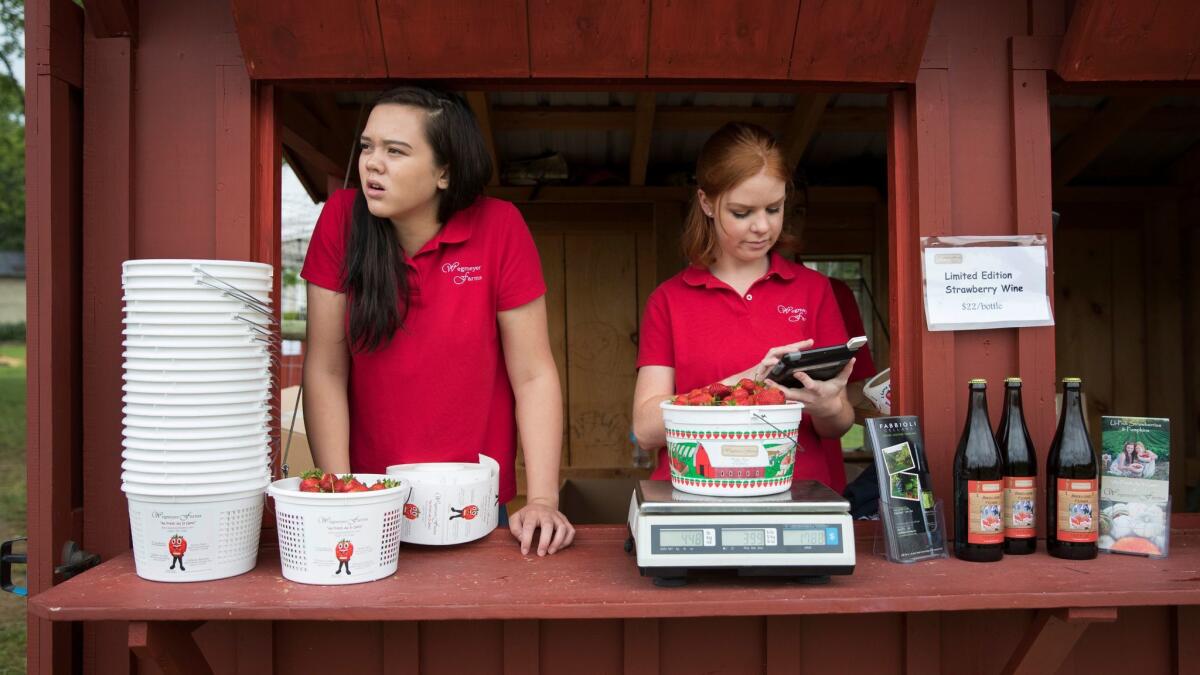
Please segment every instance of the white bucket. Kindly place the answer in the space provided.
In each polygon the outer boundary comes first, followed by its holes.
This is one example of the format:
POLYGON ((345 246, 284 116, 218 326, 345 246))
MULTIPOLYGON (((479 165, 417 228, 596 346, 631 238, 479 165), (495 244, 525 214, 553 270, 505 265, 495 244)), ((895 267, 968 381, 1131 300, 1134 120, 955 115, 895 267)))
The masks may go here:
POLYGON ((128 394, 147 395, 185 395, 214 396, 226 394, 243 394, 249 392, 269 392, 270 383, 268 378, 264 376, 261 381, 248 380, 238 381, 206 382, 148 382, 128 381, 123 384, 122 390, 128 394))
POLYGON ((201 285, 197 285, 191 288, 124 288, 122 301, 150 301, 173 302, 235 301, 242 302, 233 294, 244 294, 255 299, 264 304, 270 304, 270 296, 269 289, 248 289, 235 284, 236 289, 217 288, 201 285))
POLYGON ((209 372, 205 371, 181 371, 173 372, 157 370, 126 370, 123 375, 124 382, 134 382, 170 384, 218 383, 232 381, 253 381, 259 386, 269 386, 271 381, 271 373, 266 368, 260 367, 247 368, 209 372))
POLYGON ((232 392, 223 394, 180 393, 127 393, 121 398, 124 403, 142 406, 163 406, 172 407, 211 406, 241 404, 261 405, 264 407, 270 396, 269 390, 261 389, 257 391, 232 392))
POLYGON ((123 275, 131 277, 140 276, 190 276, 197 275, 199 270, 216 277, 272 278, 273 268, 270 264, 246 261, 211 259, 181 259, 136 259, 124 261, 122 265, 123 275))
POLYGON ((186 473, 183 469, 174 467, 169 470, 156 473, 144 473, 126 470, 122 472, 121 479, 123 483, 149 486, 153 485, 164 486, 214 486, 218 484, 235 483, 258 480, 270 472, 264 455, 262 464, 254 468, 203 473, 186 473))
POLYGON ((127 437, 122 440, 123 448, 147 451, 186 452, 198 451, 213 452, 239 452, 266 447, 270 439, 264 428, 256 433, 226 438, 197 440, 143 439, 139 437, 127 437))
POLYGON ((257 357, 247 358, 217 359, 160 359, 124 358, 124 367, 126 371, 134 370, 174 374, 180 371, 199 371, 210 374, 218 375, 228 371, 244 371, 250 369, 264 369, 270 366, 270 360, 267 355, 257 357))
POLYGON ((127 360, 132 358, 149 360, 172 361, 206 361, 232 359, 251 359, 269 357, 269 351, 267 345, 261 343, 229 347, 129 347, 121 354, 127 360))
MULTIPOLYGON (((266 462, 270 454, 269 448, 264 444, 247 448, 207 450, 200 449, 190 450, 168 450, 125 448, 122 452, 122 457, 128 460, 152 464, 197 463, 243 462, 252 460, 266 462)), ((126 438, 126 442, 134 440, 126 438)))
POLYGON ((142 323, 123 321, 125 328, 121 331, 124 336, 131 337, 139 336, 200 338, 212 336, 245 336, 249 337, 262 336, 251 325, 241 321, 232 321, 222 320, 208 324, 194 324, 160 323, 154 322, 142 323))
POLYGON ((245 443, 244 439, 248 437, 255 437, 268 431, 266 421, 256 424, 228 427, 219 427, 199 429, 166 429, 159 427, 149 427, 133 426, 126 423, 122 434, 128 438, 137 438, 149 440, 200 440, 237 439, 239 443, 245 443))
POLYGON ((883 415, 891 415, 891 396, 890 367, 869 379, 864 385, 863 394, 883 415))
POLYGON ((171 312, 131 311, 127 310, 122 322, 127 325, 139 325, 144 324, 170 326, 210 326, 219 327, 244 326, 247 321, 261 326, 270 323, 274 320, 255 311, 232 312, 226 311, 211 313, 189 312, 171 312))
POLYGON ((155 496, 127 494, 136 573, 142 578, 153 581, 180 582, 214 580, 238 575, 253 569, 256 564, 262 520, 263 498, 261 491, 246 491, 241 493, 202 497, 155 496))
POLYGON ((682 492, 714 496, 749 496, 775 494, 790 489, 795 464, 796 440, 803 407, 800 403, 758 406, 684 406, 663 402, 662 406, 673 486, 682 492))
MULTIPOLYGON (((401 480, 399 487, 379 491, 336 494, 299 492, 300 478, 289 478, 273 482, 267 490, 274 499, 283 577, 305 584, 340 585, 367 582, 393 575, 397 567, 403 506, 410 491, 409 483, 401 480)), ((369 485, 388 476, 377 474, 355 474, 359 480, 369 485)))
POLYGON ((250 278, 222 278, 218 281, 211 281, 198 274, 193 275, 163 276, 136 276, 122 275, 122 287, 124 291, 135 290, 179 290, 202 289, 213 290, 210 286, 203 284, 202 280, 220 286, 221 280, 240 290, 251 291, 268 292, 272 290, 273 283, 272 279, 250 278))
POLYGON ((127 494, 134 494, 146 496, 183 497, 228 495, 253 491, 260 493, 265 491, 270 482, 270 473, 264 470, 262 478, 242 481, 210 484, 186 485, 162 485, 129 481, 122 482, 121 489, 127 494))
POLYGON ((266 423, 269 419, 269 414, 263 410, 240 414, 228 414, 212 415, 207 417, 185 418, 128 414, 121 420, 126 427, 146 429, 209 429, 266 423))
POLYGON ((499 465, 493 458, 479 454, 479 463, 421 463, 394 465, 386 468, 388 476, 404 480, 412 485, 412 492, 405 504, 402 542, 426 545, 456 545, 484 537, 497 527, 499 510, 503 508, 499 503, 499 465))
POLYGON ((122 341, 122 346, 126 348, 139 349, 181 349, 240 348, 264 345, 264 341, 254 339, 246 330, 240 333, 226 336, 197 336, 185 335, 169 336, 147 335, 126 335, 126 339, 122 341))
MULTIPOLYGON (((266 413, 269 409, 264 401, 235 404, 198 405, 128 404, 121 411, 126 415, 152 418, 168 418, 171 422, 177 418, 232 419, 236 418, 254 422, 256 418, 244 416, 266 413)), ((198 424, 194 426, 213 426, 216 424, 198 424)))
POLYGON ((157 461, 144 461, 127 457, 125 453, 121 453, 125 458, 121 465, 122 470, 139 474, 160 474, 175 473, 191 475, 239 471, 257 469, 268 465, 268 453, 260 452, 255 455, 234 459, 211 461, 175 461, 163 458, 157 461))

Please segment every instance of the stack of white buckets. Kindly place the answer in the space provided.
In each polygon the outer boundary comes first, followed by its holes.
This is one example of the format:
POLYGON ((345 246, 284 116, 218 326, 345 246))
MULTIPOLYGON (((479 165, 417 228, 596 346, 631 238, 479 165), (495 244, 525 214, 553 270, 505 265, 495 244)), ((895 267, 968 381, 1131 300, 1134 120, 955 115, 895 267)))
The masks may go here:
POLYGON ((270 481, 270 411, 272 342, 276 339, 270 302, 272 266, 235 260, 129 260, 123 264, 124 350, 122 489, 127 494, 137 575, 154 581, 198 581, 229 577, 251 570, 256 563, 265 489, 270 481))

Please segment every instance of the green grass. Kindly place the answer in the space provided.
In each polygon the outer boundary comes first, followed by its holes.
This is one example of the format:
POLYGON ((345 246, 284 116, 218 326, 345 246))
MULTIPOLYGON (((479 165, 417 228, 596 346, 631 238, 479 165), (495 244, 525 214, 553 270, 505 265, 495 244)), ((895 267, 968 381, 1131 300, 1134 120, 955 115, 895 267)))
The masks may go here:
MULTIPOLYGON (((26 393, 26 349, 24 344, 0 343, 0 538, 7 539, 26 534, 26 494, 25 485, 26 435, 25 401, 26 393)), ((26 642, 25 599, 6 593, 0 593, 0 674, 24 673, 26 669, 26 642)), ((24 568, 16 567, 14 575, 18 584, 24 585, 24 568)))

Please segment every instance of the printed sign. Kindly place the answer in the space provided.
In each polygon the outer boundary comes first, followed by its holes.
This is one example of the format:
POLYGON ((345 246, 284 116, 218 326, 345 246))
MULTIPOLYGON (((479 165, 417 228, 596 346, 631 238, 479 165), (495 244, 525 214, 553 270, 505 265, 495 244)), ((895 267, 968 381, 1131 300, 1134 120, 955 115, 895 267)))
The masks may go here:
POLYGON ((966 330, 1053 325, 1047 288, 1047 263, 1046 248, 1042 245, 1026 246, 996 246, 926 247, 923 252, 926 320, 930 331, 966 330))

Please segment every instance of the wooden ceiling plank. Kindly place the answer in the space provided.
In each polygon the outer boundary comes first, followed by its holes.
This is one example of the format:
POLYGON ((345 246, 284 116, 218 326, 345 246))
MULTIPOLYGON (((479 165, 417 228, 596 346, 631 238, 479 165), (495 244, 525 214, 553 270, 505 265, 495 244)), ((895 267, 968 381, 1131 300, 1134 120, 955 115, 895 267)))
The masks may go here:
POLYGON ((1061 142, 1052 154, 1053 184, 1056 189, 1065 186, 1119 137, 1140 120, 1157 102, 1157 97, 1113 97, 1081 127, 1061 142))
POLYGON ((1077 0, 1057 59, 1056 70, 1063 79, 1069 81, 1167 81, 1187 79, 1196 59, 1198 49, 1195 37, 1200 31, 1200 4, 1192 0, 1077 0))
POLYGON ((891 0, 859 0, 855 2, 801 2, 796 25, 796 35, 790 61, 789 78, 794 80, 876 82, 914 82, 922 60, 934 10, 935 0, 910 0, 906 2, 891 0))
POLYGON ((804 153, 816 131, 830 98, 829 94, 800 94, 782 135, 785 157, 790 171, 794 173, 804 153))
MULTIPOLYGON (((562 131, 569 130, 627 130, 635 124, 636 108, 631 106, 503 106, 492 106, 492 128, 498 132, 529 130, 562 131)), ((654 122, 656 129, 687 130, 713 130, 730 121, 741 121, 754 123, 774 131, 782 131, 795 110, 785 106, 656 106, 654 122)), ((833 132, 884 133, 887 122, 886 108, 869 107, 836 107, 827 109, 818 121, 817 131, 833 132)))
POLYGON ((467 91, 466 96, 469 105, 478 123, 484 139, 488 153, 491 159, 493 169, 488 185, 495 186, 499 185, 500 161, 494 137, 490 102, 486 93, 481 91, 467 91))
POLYGON ((633 129, 633 137, 630 156, 629 174, 630 178, 630 185, 641 186, 645 184, 655 117, 655 92, 640 92, 637 96, 636 111, 633 129))
POLYGON ((342 129, 330 126, 315 114, 306 101, 295 94, 281 94, 278 98, 282 143, 298 155, 310 165, 333 176, 344 176, 351 154, 351 136, 347 136, 342 129))
POLYGON ((337 4, 337 11, 314 11, 304 4, 284 0, 229 0, 247 70, 253 79, 347 78, 384 78, 388 76, 386 56, 375 0, 345 0, 337 4))
POLYGON ((646 77, 650 0, 529 0, 528 11, 531 72, 533 77, 646 77))

